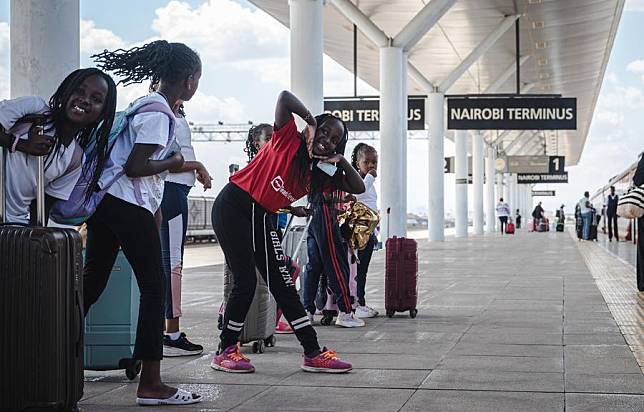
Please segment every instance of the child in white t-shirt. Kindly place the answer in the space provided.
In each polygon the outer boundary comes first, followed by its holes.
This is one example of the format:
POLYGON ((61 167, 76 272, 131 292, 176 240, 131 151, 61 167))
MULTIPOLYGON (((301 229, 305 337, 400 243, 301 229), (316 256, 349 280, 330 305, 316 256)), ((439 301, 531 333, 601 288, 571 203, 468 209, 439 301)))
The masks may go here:
POLYGON ((201 62, 198 54, 184 44, 160 40, 127 50, 106 51, 94 56, 100 67, 118 74, 125 85, 146 81, 159 82, 158 91, 141 98, 136 104, 149 103, 158 110, 135 114, 131 117, 123 134, 118 136, 110 156, 113 166, 105 170, 99 184, 103 188, 123 171, 122 176, 111 186, 87 223, 88 236, 84 280, 84 295, 85 313, 97 301, 105 288, 120 247, 133 268, 141 294, 137 332, 133 357, 142 361, 142 370, 137 391, 137 403, 141 405, 185 405, 202 401, 199 395, 163 384, 160 375, 160 362, 163 356, 163 317, 164 291, 159 232, 156 219, 163 196, 165 173, 180 170, 185 161, 180 151, 169 152, 173 146, 175 117, 171 108, 180 100, 189 101, 197 90, 201 73, 201 62))
POLYGON ((114 117, 116 102, 116 86, 110 76, 96 68, 76 69, 65 78, 47 104, 41 97, 27 96, 0 102, 0 145, 8 149, 5 167, 6 209, 4 218, 6 222, 35 224, 35 213, 30 213, 30 207, 37 195, 38 156, 44 156, 44 184, 47 207, 57 199, 67 200, 83 170, 91 176, 91 182, 97 183, 107 156, 107 140, 114 117), (89 159, 85 159, 83 152, 92 139, 96 139, 96 148, 89 159))

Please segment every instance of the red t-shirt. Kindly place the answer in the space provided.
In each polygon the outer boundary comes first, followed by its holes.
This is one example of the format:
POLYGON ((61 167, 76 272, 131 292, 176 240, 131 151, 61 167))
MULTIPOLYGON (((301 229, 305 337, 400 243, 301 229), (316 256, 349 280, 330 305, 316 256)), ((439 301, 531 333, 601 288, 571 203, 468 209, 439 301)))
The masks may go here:
POLYGON ((310 181, 310 171, 303 180, 297 171, 292 171, 292 163, 301 143, 300 133, 297 128, 294 118, 291 116, 290 120, 278 130, 275 126, 272 137, 249 164, 231 177, 230 181, 248 193, 260 205, 270 212, 274 212, 291 204, 307 194, 310 181))

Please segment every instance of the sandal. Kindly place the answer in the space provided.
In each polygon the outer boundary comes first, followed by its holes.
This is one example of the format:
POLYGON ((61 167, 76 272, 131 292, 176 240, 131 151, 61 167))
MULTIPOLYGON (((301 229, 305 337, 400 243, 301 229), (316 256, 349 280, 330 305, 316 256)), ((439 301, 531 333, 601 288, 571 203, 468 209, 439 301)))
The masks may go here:
POLYGON ((136 401, 138 405, 143 406, 173 405, 186 405, 193 404, 201 402, 202 398, 199 394, 192 393, 182 389, 178 389, 176 393, 172 396, 166 399, 148 398, 139 398, 138 396, 136 401))

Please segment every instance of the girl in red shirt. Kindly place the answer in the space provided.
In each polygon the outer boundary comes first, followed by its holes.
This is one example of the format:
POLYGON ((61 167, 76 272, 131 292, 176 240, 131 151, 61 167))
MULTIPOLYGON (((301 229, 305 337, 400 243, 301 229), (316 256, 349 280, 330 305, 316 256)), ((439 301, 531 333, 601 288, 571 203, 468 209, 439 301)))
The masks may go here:
MULTIPOLYGON (((238 338, 254 295, 257 267, 304 349, 303 370, 313 372, 348 372, 353 366, 336 358, 335 352, 319 346, 315 332, 301 302, 285 261, 281 243, 270 215, 308 194, 335 188, 352 193, 362 193, 364 189, 363 181, 347 160, 335 150, 345 146, 348 136, 347 128, 341 120, 331 115, 312 116, 308 109, 291 93, 285 91, 280 94, 276 105, 274 131, 271 139, 250 164, 231 177, 230 182, 222 190, 215 201, 212 212, 213 227, 234 277, 234 286, 226 306, 219 353, 212 359, 211 368, 228 372, 255 372, 250 360, 239 352, 238 338), (302 134, 297 129, 293 113, 308 123, 302 134), (331 177, 317 165, 338 166, 331 177)), ((304 208, 291 208, 295 215, 304 215, 304 208)))

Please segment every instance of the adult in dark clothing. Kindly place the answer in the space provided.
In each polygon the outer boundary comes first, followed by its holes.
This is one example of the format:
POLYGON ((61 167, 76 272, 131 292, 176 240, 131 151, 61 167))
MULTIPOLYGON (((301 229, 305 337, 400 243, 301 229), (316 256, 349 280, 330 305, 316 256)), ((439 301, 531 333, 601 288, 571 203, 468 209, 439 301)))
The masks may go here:
MULTIPOLYGON (((644 233, 644 216, 638 219, 638 229, 637 234, 638 238, 637 245, 637 285, 639 291, 644 291, 644 240, 642 237, 642 233, 644 233)), ((633 181, 636 186, 640 186, 644 185, 644 152, 640 155, 640 159, 633 181)))
POLYGON ((617 222, 617 205, 619 200, 619 196, 615 192, 615 187, 611 185, 610 189, 610 193, 607 199, 606 215, 608 226, 608 231, 609 241, 612 241, 613 235, 614 233, 615 240, 619 241, 618 229, 617 222))

